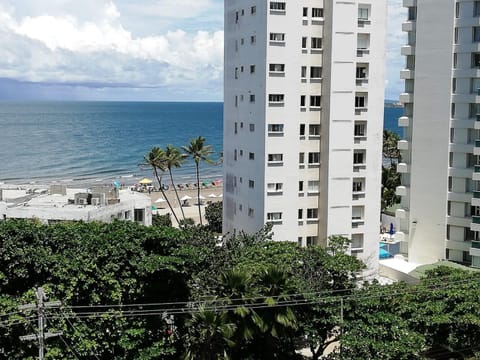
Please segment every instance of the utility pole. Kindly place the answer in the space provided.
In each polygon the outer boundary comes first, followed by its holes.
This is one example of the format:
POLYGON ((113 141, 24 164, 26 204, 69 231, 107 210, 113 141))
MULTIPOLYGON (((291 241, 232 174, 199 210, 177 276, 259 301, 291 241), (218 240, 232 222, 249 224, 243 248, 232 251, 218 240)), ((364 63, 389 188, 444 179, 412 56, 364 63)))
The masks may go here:
POLYGON ((24 336, 20 336, 20 341, 27 341, 38 340, 39 352, 39 360, 44 360, 45 342, 46 339, 62 335, 62 332, 51 333, 49 332, 44 332, 46 319, 45 314, 45 308, 58 308, 62 305, 60 301, 49 302, 45 302, 46 296, 44 290, 40 287, 35 290, 37 300, 36 304, 30 304, 18 306, 20 311, 29 310, 36 310, 38 318, 38 333, 24 336))

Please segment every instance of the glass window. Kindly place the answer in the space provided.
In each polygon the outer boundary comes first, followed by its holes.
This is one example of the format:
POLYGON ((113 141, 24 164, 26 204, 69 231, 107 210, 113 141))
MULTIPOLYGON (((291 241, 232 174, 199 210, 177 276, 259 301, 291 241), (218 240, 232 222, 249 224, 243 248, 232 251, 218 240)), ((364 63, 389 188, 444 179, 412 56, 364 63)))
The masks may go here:
POLYGON ((312 37, 311 40, 311 48, 314 49, 321 49, 322 47, 322 38, 318 37, 312 37))
POLYGON ((310 208, 308 209, 307 210, 307 219, 318 219, 318 208, 310 208))
POLYGON ((317 66, 314 66, 310 67, 310 77, 313 78, 321 78, 322 76, 322 67, 317 66))
POLYGON ((312 8, 312 18, 323 18, 323 8, 312 8))
POLYGON ((269 124, 268 127, 268 132, 271 133, 283 133, 284 129, 284 125, 282 124, 269 124))
POLYGON ((285 33, 270 33, 270 41, 282 42, 285 41, 285 33))
POLYGON ((318 152, 309 152, 308 157, 308 163, 311 164, 319 164, 320 162, 320 153, 318 152))
POLYGON ((284 102, 284 95, 282 94, 269 94, 269 102, 274 102, 279 103, 284 102))
POLYGON ((314 125, 309 125, 309 136, 320 136, 320 125, 316 124, 314 125))
POLYGON ((474 1, 474 14, 472 15, 476 16, 480 16, 480 1, 474 1))
POLYGON ((285 64, 275 64, 271 63, 273 64, 269 64, 269 71, 272 72, 284 72, 285 70, 285 64))
POLYGON ((473 42, 480 42, 480 26, 476 26, 474 27, 473 28, 473 42))
POLYGON ((270 10, 283 11, 287 10, 286 9, 286 4, 285 2, 281 2, 271 1, 270 4, 270 10))
POLYGON ((369 18, 369 9, 365 7, 359 7, 358 10, 358 19, 361 20, 368 20, 369 18))
POLYGON ((310 107, 321 107, 321 96, 317 95, 313 95, 315 96, 310 96, 310 107))
POLYGON ((268 154, 268 161, 271 162, 282 162, 283 160, 283 154, 268 154))

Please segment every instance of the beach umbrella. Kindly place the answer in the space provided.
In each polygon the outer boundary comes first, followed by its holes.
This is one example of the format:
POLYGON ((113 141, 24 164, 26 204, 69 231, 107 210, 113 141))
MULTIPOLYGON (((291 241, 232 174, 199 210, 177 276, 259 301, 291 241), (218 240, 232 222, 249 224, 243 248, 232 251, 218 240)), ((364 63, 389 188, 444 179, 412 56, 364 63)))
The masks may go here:
POLYGON ((210 198, 216 198, 217 196, 215 194, 211 193, 211 194, 207 196, 210 198))
POLYGON ((155 203, 159 203, 166 202, 166 200, 162 198, 158 198, 155 202, 155 203))
POLYGON ((218 179, 216 180, 212 183, 216 186, 218 186, 222 184, 223 183, 223 179, 218 179))
POLYGON ((158 210, 158 208, 156 206, 152 205, 151 208, 153 210, 158 210))
POLYGON ((114 187, 119 188, 120 187, 120 183, 119 182, 115 180, 114 182, 113 180, 113 183, 114 187))
POLYGON ((186 195, 184 196, 179 200, 184 201, 186 201, 191 199, 193 198, 187 195, 186 195))
POLYGON ((143 185, 147 185, 152 183, 152 180, 147 178, 145 178, 141 180, 140 179, 139 184, 143 185))
POLYGON ((211 185, 211 181, 207 180, 205 181, 203 181, 202 185, 207 186, 211 185))

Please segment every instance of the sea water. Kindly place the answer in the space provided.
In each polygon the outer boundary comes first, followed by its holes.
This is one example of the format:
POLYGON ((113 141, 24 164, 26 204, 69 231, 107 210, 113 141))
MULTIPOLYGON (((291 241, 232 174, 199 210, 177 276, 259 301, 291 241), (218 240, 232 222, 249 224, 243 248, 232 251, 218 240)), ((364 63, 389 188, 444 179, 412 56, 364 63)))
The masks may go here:
MULTIPOLYGON (((222 150, 223 142, 223 104, 198 102, 193 103, 171 102, 0 102, 0 182, 14 183, 41 182, 90 182, 108 183, 115 180, 131 184, 143 177, 152 177, 151 169, 139 167, 143 160, 143 156, 154 146, 165 147, 168 143, 178 147, 189 144, 190 139, 200 136, 206 137, 206 144, 211 145, 215 153, 212 157, 217 161, 222 150)), ((192 182, 195 177, 195 166, 191 160, 174 171, 177 182, 192 182)), ((394 108, 385 108, 385 125, 387 129, 398 132, 397 119, 401 114, 402 109, 394 108)), ((214 180, 221 177, 221 166, 211 166, 201 164, 202 179, 214 180)))

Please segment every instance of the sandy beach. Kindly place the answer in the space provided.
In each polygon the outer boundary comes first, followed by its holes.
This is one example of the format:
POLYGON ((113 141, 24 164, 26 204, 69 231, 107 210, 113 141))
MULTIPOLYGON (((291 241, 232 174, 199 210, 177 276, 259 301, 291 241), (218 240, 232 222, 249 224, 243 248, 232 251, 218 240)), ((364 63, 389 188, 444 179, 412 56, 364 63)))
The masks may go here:
MULTIPOLYGON (((178 217, 182 217, 180 208, 183 203, 182 207, 186 218, 192 218, 197 223, 199 223, 198 207, 196 199, 197 197, 197 189, 186 189, 178 190, 178 195, 180 199, 186 196, 192 197, 190 200, 184 201, 179 204, 174 190, 170 189, 164 192, 178 217)), ((223 194, 223 186, 212 186, 205 188, 201 188, 200 191, 201 196, 206 197, 202 201, 201 209, 204 223, 204 212, 205 208, 209 203, 222 201, 222 198, 218 196, 223 194), (210 195, 216 195, 214 197, 210 195)), ((163 199, 163 194, 159 191, 150 193, 152 204, 154 206, 158 209, 157 212, 160 216, 171 212, 166 201, 158 201, 158 199, 163 199)), ((172 218, 172 222, 174 226, 176 225, 173 216, 172 218)))

